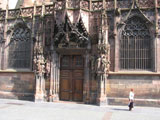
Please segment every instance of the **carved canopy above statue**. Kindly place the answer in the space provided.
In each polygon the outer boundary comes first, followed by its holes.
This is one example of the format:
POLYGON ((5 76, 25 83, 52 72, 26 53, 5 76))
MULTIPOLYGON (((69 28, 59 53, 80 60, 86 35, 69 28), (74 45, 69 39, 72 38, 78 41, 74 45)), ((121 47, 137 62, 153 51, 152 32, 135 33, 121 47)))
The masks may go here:
POLYGON ((71 23, 67 16, 65 18, 65 22, 60 24, 58 27, 56 24, 55 29, 54 44, 56 48, 84 48, 88 45, 89 37, 88 39, 88 34, 85 28, 81 18, 80 19, 78 23, 76 24, 71 24, 71 23))

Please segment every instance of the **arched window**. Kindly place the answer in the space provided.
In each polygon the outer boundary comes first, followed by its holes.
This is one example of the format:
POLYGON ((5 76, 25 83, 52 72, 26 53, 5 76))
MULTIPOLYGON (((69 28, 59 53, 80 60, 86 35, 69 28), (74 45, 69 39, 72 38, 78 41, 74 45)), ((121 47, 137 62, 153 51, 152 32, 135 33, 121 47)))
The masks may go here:
POLYGON ((145 23, 146 23, 145 21, 138 17, 131 17, 127 22, 122 32, 120 42, 120 68, 123 69, 143 70, 147 70, 151 69, 151 39, 150 32, 145 23))
POLYGON ((29 28, 28 30, 28 27, 23 23, 17 23, 14 28, 13 31, 9 44, 8 64, 8 68, 17 69, 23 69, 30 68, 31 51, 31 32, 29 28))

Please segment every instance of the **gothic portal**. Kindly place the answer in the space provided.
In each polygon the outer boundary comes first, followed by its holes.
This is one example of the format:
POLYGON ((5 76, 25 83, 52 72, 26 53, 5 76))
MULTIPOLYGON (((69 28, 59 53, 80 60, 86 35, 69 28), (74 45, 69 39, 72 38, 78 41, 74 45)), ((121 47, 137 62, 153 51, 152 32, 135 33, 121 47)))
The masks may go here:
POLYGON ((131 88, 133 88, 136 96, 136 105, 160 106, 159 102, 160 96, 160 63, 160 49, 159 40, 160 32, 159 28, 160 4, 160 0, 75 0, 39 0, 35 1, 29 0, 17 0, 16 6, 14 4, 14 9, 10 9, 9 3, 3 0, 0 9, 0 98, 10 98, 27 100, 55 102, 56 101, 68 101, 81 102, 89 104, 95 104, 102 105, 115 104, 128 105, 128 94, 131 88))

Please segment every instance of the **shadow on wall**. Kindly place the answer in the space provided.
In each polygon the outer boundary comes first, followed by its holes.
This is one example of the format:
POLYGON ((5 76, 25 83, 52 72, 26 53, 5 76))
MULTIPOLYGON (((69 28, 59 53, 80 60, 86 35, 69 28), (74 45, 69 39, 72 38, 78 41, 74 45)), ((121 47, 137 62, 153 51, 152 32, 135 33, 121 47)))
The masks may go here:
POLYGON ((20 77, 12 77, 11 82, 13 85, 13 87, 11 91, 13 95, 15 98, 15 99, 22 100, 26 100, 33 101, 34 99, 34 85, 29 81, 25 80, 21 80, 20 77))
POLYGON ((16 73, 7 72, 3 73, 0 73, 0 98, 11 99, 26 100, 33 101, 34 99, 35 84, 34 75, 32 72, 28 73, 16 73))

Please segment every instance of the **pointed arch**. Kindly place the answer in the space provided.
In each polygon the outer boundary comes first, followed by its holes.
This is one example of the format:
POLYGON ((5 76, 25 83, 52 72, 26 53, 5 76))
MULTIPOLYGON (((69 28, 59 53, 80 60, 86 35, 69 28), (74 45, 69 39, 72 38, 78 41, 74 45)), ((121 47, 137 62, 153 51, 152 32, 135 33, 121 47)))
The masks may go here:
POLYGON ((137 70, 149 70, 152 68, 151 64, 152 60, 151 53, 152 49, 151 44, 152 46, 152 40, 151 35, 149 29, 146 24, 145 20, 137 16, 135 16, 128 19, 121 32, 120 41, 120 68, 128 70, 128 69, 137 70))
POLYGON ((126 21, 134 16, 138 16, 145 20, 147 22, 151 25, 154 25, 154 23, 149 19, 147 17, 142 11, 140 8, 138 2, 137 4, 137 0, 133 0, 131 7, 127 15, 123 17, 125 18, 121 19, 120 23, 118 25, 124 24, 126 21), (135 10, 136 8, 136 12, 135 10))
POLYGON ((65 21, 58 25, 55 25, 55 26, 58 30, 55 31, 54 41, 54 45, 57 47, 81 47, 83 48, 87 46, 89 39, 88 33, 87 32, 85 28, 81 19, 78 20, 80 21, 75 24, 72 24, 67 14, 66 15, 64 20, 65 21))
POLYGON ((18 21, 17 21, 8 32, 10 33, 10 40, 8 45, 9 49, 8 56, 8 68, 11 69, 30 69, 31 65, 31 35, 31 31, 27 26, 24 21, 20 21, 22 20, 18 21))
POLYGON ((81 14, 79 17, 78 23, 76 24, 77 28, 79 25, 80 28, 78 29, 82 29, 82 30, 88 37, 89 33, 88 34, 87 30, 82 19, 81 14))

